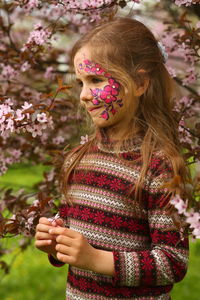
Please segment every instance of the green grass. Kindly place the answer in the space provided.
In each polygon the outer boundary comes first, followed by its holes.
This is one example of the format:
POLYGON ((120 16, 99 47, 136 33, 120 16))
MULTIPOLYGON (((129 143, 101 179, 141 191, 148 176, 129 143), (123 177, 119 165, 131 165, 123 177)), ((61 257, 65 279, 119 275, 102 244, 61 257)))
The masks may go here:
MULTIPOLYGON (((67 265, 60 268, 53 267, 49 263, 46 254, 31 246, 24 253, 20 253, 16 258, 12 266, 10 274, 4 276, 1 282, 0 295, 0 300, 33 300, 40 299, 44 300, 65 299, 65 294, 67 271, 67 265)), ((5 258, 6 262, 11 260, 11 255, 7 255, 5 258)))
POLYGON ((0 176, 0 187, 12 188, 15 192, 16 191, 23 188, 24 189, 28 191, 33 190, 34 185, 41 181, 43 177, 43 172, 48 169, 48 167, 41 165, 29 165, 25 164, 21 165, 17 164, 13 166, 2 176, 0 176))
POLYGON ((190 255, 188 271, 184 279, 180 282, 174 285, 174 286, 173 290, 171 294, 172 300, 200 300, 200 285, 197 283, 200 283, 200 240, 198 240, 194 242, 190 242, 190 255))

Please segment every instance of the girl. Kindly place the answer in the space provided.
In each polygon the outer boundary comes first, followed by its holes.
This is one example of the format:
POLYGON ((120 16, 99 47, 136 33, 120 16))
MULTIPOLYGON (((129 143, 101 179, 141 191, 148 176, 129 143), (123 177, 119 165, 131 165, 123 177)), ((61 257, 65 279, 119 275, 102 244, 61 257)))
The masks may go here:
POLYGON ((188 240, 181 235, 184 227, 181 220, 174 222, 174 213, 169 201, 173 193, 168 188, 173 177, 178 178, 183 188, 188 176, 184 161, 180 153, 175 121, 172 112, 172 82, 164 63, 164 53, 151 32, 141 22, 128 18, 117 18, 90 31, 77 41, 72 51, 72 55, 77 81, 81 88, 80 101, 92 120, 95 127, 95 132, 88 142, 72 150, 67 155, 61 172, 61 186, 67 202, 60 210, 60 219, 52 222, 46 218, 41 218, 36 230, 36 247, 48 253, 50 262, 56 266, 69 265, 66 299, 84 300, 93 299, 97 300, 112 299, 170 299, 170 292, 174 283, 182 280, 186 273, 188 257, 188 240))

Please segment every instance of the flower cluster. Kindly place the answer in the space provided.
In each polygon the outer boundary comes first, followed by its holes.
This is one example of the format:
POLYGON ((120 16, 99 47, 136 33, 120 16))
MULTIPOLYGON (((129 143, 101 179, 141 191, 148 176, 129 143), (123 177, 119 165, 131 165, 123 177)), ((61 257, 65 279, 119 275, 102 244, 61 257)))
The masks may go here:
MULTIPOLYGON (((52 210, 55 206, 53 203, 52 199, 45 194, 41 192, 31 197, 24 194, 24 190, 20 190, 17 194, 18 200, 23 208, 19 210, 16 205, 12 203, 13 199, 13 195, 9 192, 6 196, 8 197, 7 204, 9 209, 9 206, 13 206, 13 210, 14 212, 12 216, 7 219, 2 233, 0 230, 0 237, 8 232, 14 234, 23 234, 23 236, 27 236, 31 237, 35 232, 35 228, 38 222, 40 216, 44 215, 51 216, 52 214, 52 210), (31 205, 27 203, 31 201, 31 205)), ((2 200, 4 203, 4 195, 2 200)))
POLYGON ((15 163, 21 162, 20 161, 20 159, 22 154, 21 150, 12 148, 14 149, 7 149, 6 154, 5 152, 1 152, 0 157, 0 176, 4 174, 8 169, 9 166, 15 163))
POLYGON ((200 237, 200 214, 199 212, 195 212, 194 209, 189 209, 191 210, 187 211, 187 200, 186 202, 182 200, 178 194, 172 199, 171 199, 170 203, 177 209, 178 213, 185 216, 186 217, 186 221, 190 226, 190 227, 192 230, 192 234, 194 237, 199 239, 200 237))
POLYGON ((30 13, 33 9, 37 8, 41 5, 41 1, 39 0, 30 0, 26 1, 26 2, 24 6, 25 11, 28 13, 30 13))
POLYGON ((42 131, 48 127, 48 126, 53 127, 53 121, 51 116, 44 112, 36 111, 34 108, 33 104, 26 102, 19 108, 15 110, 13 106, 14 104, 11 99, 6 99, 4 103, 0 105, 0 132, 2 137, 7 138, 11 134, 15 132, 19 133, 21 131, 25 132, 26 131, 31 133, 33 137, 40 136, 42 135, 42 131))
POLYGON ((27 49, 34 51, 36 46, 40 46, 44 44, 48 41, 52 34, 52 32, 48 29, 43 27, 41 23, 39 23, 34 26, 34 29, 30 34, 27 41, 24 45, 22 49, 20 50, 24 51, 27 49))
POLYGON ((188 143, 189 144, 193 147, 193 143, 191 134, 189 129, 186 125, 184 119, 182 118, 179 123, 179 136, 180 142, 184 143, 188 143))
POLYGON ((190 6, 194 4, 198 3, 198 0, 175 0, 175 4, 179 6, 183 5, 188 6, 190 6))
MULTIPOLYGON (((194 105, 195 101, 194 98, 191 98, 187 96, 185 96, 181 97, 181 98, 177 100, 176 105, 174 107, 174 112, 175 110, 178 114, 181 111, 185 111, 185 117, 192 117, 196 112, 194 108, 195 108, 194 105)), ((200 111, 200 106, 199 109, 200 111)))
POLYGON ((81 136, 81 139, 80 144, 84 144, 88 142, 89 140, 89 139, 88 135, 84 136, 81 136))
POLYGON ((0 66, 1 70, 0 77, 1 80, 11 80, 15 78, 17 78, 15 77, 19 74, 18 73, 11 65, 7 65, 3 63, 1 63, 0 66))

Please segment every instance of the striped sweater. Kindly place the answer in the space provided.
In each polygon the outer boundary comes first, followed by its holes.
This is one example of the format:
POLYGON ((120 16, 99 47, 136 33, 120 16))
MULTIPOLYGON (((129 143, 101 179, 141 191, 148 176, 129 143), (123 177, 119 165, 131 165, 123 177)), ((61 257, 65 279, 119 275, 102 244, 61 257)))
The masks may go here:
MULTIPOLYGON (((73 202, 73 206, 65 205, 60 209, 60 214, 66 221, 68 227, 84 235, 92 246, 96 248, 112 251, 114 259, 115 273, 113 277, 103 275, 71 266, 69 268, 67 283, 66 299, 72 300, 86 300, 93 299, 97 300, 114 299, 136 299, 141 300, 170 299, 169 295, 174 283, 182 280, 186 273, 188 257, 188 239, 181 239, 180 233, 174 225, 172 218, 167 212, 165 208, 167 201, 165 188, 161 187, 163 183, 172 177, 172 171, 170 165, 160 152, 153 154, 143 186, 142 195, 142 205, 135 201, 132 188, 138 177, 141 169, 140 156, 140 148, 137 141, 129 152, 123 152, 118 156, 113 153, 111 148, 106 143, 91 147, 71 174, 69 181, 68 198, 73 202)), ((63 265, 50 256, 50 262, 57 267, 63 265)))

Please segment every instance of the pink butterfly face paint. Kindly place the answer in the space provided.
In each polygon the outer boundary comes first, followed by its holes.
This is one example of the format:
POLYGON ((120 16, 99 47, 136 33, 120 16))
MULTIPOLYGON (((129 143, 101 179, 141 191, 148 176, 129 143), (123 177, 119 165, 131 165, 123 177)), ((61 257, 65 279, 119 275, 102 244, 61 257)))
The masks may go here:
POLYGON ((91 89, 91 91, 93 98, 92 102, 94 105, 98 105, 103 104, 104 108, 105 108, 101 114, 100 113, 100 117, 105 119, 105 121, 109 119, 111 114, 114 115, 118 112, 118 108, 122 107, 123 106, 122 99, 121 100, 119 96, 120 90, 120 83, 115 80, 111 75, 112 74, 107 73, 105 69, 102 68, 99 64, 91 62, 90 60, 84 60, 83 63, 79 63, 79 68, 80 70, 84 70, 85 72, 99 76, 99 75, 105 77, 107 81, 107 83, 103 88, 99 88, 91 89))

